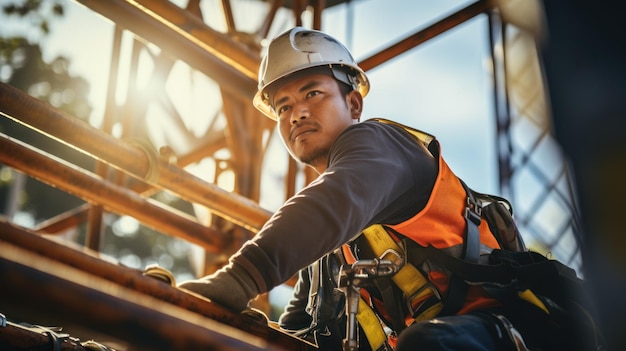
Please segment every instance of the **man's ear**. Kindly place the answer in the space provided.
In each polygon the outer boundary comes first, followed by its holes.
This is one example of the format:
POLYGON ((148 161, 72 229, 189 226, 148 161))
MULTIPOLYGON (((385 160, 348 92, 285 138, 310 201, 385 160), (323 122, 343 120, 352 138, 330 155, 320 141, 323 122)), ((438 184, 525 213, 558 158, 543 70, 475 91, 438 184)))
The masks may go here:
POLYGON ((350 110, 353 120, 359 120, 361 116, 362 112, 363 104, 363 98, 361 94, 356 90, 349 92, 346 97, 348 106, 350 110))

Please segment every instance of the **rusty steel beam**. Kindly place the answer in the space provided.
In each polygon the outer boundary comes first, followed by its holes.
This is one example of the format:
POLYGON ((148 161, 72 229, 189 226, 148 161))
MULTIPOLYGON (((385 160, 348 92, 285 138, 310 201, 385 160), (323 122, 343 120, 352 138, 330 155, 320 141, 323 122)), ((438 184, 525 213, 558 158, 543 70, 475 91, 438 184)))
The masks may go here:
POLYGON ((313 26, 312 24, 313 29, 318 30, 322 30, 322 15, 323 11, 326 6, 326 1, 324 0, 314 0, 309 2, 313 3, 312 4, 313 6, 313 26))
MULTIPOLYGON (((6 322, 6 325, 0 327, 0 350, 12 351, 13 350, 45 351, 54 350, 55 348, 48 333, 50 332, 54 333, 55 331, 51 331, 36 327, 29 327, 11 322, 6 322)), ((62 351, 85 351, 87 349, 81 345, 79 341, 73 340, 69 338, 59 338, 59 341, 57 350, 62 351)))
POLYGON ((227 32, 230 33, 236 33, 237 29, 233 14, 232 8, 230 2, 230 0, 222 0, 221 3, 225 21, 227 26, 227 32))
MULTIPOLYGON (((3 287, 0 291, 0 308, 15 308, 15 304, 26 310, 53 318, 61 324, 79 326, 86 329, 96 331, 126 341, 132 350, 259 350, 288 350, 262 338, 135 290, 131 285, 120 285, 16 246, 0 241, 0 270, 3 274, 3 287)), ((169 286, 150 277, 144 277, 166 287, 169 286)))
POLYGON ((213 184, 209 183, 162 159, 147 147, 129 141, 121 140, 93 127, 87 123, 56 109, 45 103, 30 96, 7 84, 0 83, 0 114, 51 137, 135 177, 141 179, 154 186, 171 191, 187 201, 206 206, 211 212, 256 233, 270 217, 271 213, 249 199, 238 194, 229 192, 213 184))
POLYGON ((92 203, 101 204, 109 210, 116 213, 129 215, 150 227, 201 246, 214 253, 219 253, 224 246, 227 239, 223 234, 199 223, 191 216, 171 208, 166 207, 152 200, 144 198, 132 191, 104 180, 51 155, 40 152, 25 144, 0 133, 0 163, 16 169, 46 183, 92 203))
MULTIPOLYGON (((45 234, 59 234, 82 223, 84 223, 89 219, 88 214, 91 210, 91 204, 87 203, 41 222, 34 227, 34 232, 45 234)), ((221 148, 219 139, 217 142, 207 143, 203 146, 198 146, 195 150, 191 152, 176 158, 176 164, 180 166, 189 164, 198 160, 201 154, 211 154, 211 150, 221 148)), ((151 186, 142 181, 132 177, 127 185, 128 189, 141 194, 142 197, 149 197, 160 189, 151 186)), ((223 139, 224 135, 220 134, 216 137, 223 139)), ((100 175, 97 171, 96 174, 100 175)))
POLYGON ((59 234, 71 228, 76 227, 87 220, 91 204, 86 203, 38 223, 33 229, 36 232, 46 234, 59 234))
MULTIPOLYGON (((82 249, 76 249, 38 235, 4 220, 0 219, 0 245, 16 248, 40 259, 51 260, 62 266, 80 270, 82 274, 88 274, 118 285, 132 288, 134 293, 141 293, 223 323, 261 338, 273 344, 282 346, 286 349, 296 351, 317 350, 313 345, 278 330, 264 323, 254 323, 245 315, 234 313, 197 295, 185 292, 156 279, 144 275, 142 271, 118 265, 102 257, 98 252, 82 249)), ((4 286, 13 289, 11 281, 3 281, 4 286)), ((29 265, 36 262, 23 259, 29 265)), ((0 248, 0 257, 5 256, 0 248)), ((30 284, 39 284, 36 280, 30 284)))
POLYGON ((423 43, 436 37, 478 15, 487 11, 495 6, 494 0, 479 0, 431 25, 411 35, 367 58, 360 60, 359 65, 363 70, 368 71, 406 52, 423 43))
POLYGON ((222 88, 242 95, 251 99, 256 91, 257 74, 260 63, 260 53, 236 42, 226 34, 215 31, 205 24, 201 19, 170 2, 166 0, 110 0, 106 1, 96 0, 75 0, 146 40, 157 45, 167 54, 173 57, 184 61, 194 68, 204 73, 219 83, 222 88))
POLYGON ((275 18, 276 14, 280 7, 282 7, 283 1, 281 0, 269 0, 270 4, 270 8, 263 22, 258 29, 256 33, 257 37, 262 38, 266 38, 269 32, 271 26, 275 18))

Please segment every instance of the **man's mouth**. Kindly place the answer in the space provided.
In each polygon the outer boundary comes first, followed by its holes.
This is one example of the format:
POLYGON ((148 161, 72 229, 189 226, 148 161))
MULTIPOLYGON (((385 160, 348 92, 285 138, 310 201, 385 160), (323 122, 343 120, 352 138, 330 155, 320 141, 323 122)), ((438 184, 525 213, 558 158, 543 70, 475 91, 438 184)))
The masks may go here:
POLYGON ((295 142, 307 135, 311 133, 315 132, 315 128, 308 126, 303 126, 297 128, 293 130, 291 134, 292 134, 291 141, 295 142))

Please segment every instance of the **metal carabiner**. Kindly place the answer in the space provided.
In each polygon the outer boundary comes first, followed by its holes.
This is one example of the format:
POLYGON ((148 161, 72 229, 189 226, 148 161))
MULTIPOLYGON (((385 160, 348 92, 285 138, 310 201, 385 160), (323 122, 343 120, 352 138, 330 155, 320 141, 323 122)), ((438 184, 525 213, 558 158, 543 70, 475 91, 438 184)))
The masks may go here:
POLYGON ((343 344, 344 351, 358 351, 358 346, 357 315, 360 296, 360 289, 374 279, 393 275, 401 268, 392 261, 375 258, 371 260, 359 260, 355 262, 350 266, 343 266, 340 273, 340 281, 339 286, 343 288, 346 295, 346 313, 347 317, 346 330, 346 337, 343 344))
POLYGON ((393 262, 389 260, 383 260, 376 258, 371 260, 361 260, 357 261, 351 266, 351 270, 362 278, 369 278, 384 277, 389 276, 394 274, 398 271, 399 267, 393 262))

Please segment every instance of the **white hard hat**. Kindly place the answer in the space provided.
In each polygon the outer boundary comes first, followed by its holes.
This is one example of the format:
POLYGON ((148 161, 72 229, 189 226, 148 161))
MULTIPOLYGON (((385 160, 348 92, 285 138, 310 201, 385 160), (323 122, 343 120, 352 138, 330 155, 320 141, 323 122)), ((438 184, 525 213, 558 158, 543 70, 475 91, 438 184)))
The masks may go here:
POLYGON ((300 27, 295 27, 274 38, 268 47, 267 53, 263 59, 259 68, 258 89, 253 101, 254 106, 265 115, 272 119, 276 119, 267 90, 275 82, 293 73, 314 67, 329 66, 335 78, 351 86, 365 96, 369 90, 369 82, 363 70, 359 67, 346 47, 337 40, 329 35, 319 31, 307 29, 300 27))

